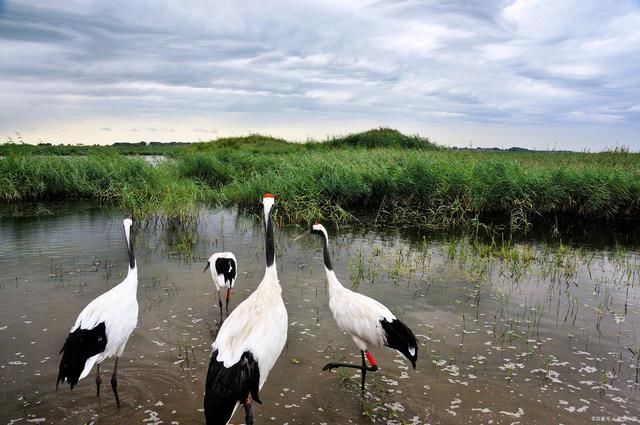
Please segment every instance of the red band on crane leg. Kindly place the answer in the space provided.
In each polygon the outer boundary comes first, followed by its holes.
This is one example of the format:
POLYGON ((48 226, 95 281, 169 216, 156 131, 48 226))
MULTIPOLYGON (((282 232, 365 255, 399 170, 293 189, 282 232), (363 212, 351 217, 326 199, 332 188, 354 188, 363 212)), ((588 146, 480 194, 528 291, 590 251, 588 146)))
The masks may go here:
POLYGON ((371 366, 376 366, 376 362, 372 355, 367 351, 365 351, 365 354, 371 366))
POLYGON ((227 288, 226 297, 227 302, 230 298, 230 288, 227 288))

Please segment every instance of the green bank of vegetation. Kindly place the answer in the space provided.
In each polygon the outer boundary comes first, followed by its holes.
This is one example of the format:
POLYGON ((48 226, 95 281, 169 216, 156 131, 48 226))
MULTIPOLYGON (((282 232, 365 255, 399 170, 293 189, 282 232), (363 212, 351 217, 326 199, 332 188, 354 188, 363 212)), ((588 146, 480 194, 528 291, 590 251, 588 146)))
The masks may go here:
POLYGON ((526 229, 535 218, 560 214, 595 219, 611 219, 640 216, 640 154, 623 151, 595 153, 541 152, 482 152, 441 148, 420 137, 406 136, 390 129, 378 129, 321 142, 294 143, 258 135, 176 146, 165 150, 166 161, 154 166, 141 159, 126 156, 115 148, 69 157, 47 154, 33 157, 20 145, 14 145, 0 162, 0 200, 5 202, 47 200, 94 199, 133 211, 136 215, 182 220, 194 219, 201 203, 256 209, 262 192, 275 192, 279 201, 278 212, 283 220, 304 223, 319 219, 343 224, 365 215, 384 223, 425 228, 449 228, 474 226, 499 220, 515 228, 526 229))
POLYGON ((5 202, 36 201, 69 201, 81 199, 95 200, 103 204, 110 205, 132 212, 137 216, 152 217, 161 217, 179 221, 189 221, 194 219, 199 203, 205 201, 206 190, 200 183, 178 176, 175 168, 168 163, 154 167, 142 159, 130 158, 119 155, 106 155, 102 154, 78 157, 11 155, 0 160, 0 199, 5 202))
POLYGON ((5 143, 0 145, 0 155, 4 156, 15 155, 36 155, 75 156, 98 155, 108 154, 109 155, 119 154, 124 155, 167 155, 187 147, 190 143, 172 142, 163 143, 161 142, 145 142, 143 141, 135 143, 117 142, 111 145, 55 145, 48 143, 29 144, 25 143, 20 135, 13 138, 9 138, 5 143))

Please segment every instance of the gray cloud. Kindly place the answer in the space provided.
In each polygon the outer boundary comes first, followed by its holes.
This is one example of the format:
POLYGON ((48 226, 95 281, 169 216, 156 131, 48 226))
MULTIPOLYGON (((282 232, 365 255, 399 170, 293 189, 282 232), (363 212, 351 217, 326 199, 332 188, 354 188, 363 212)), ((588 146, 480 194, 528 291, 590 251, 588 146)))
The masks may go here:
MULTIPOLYGON (((0 130, 5 133, 37 124, 37 115, 64 123, 80 118, 138 119, 142 121, 179 122, 196 118, 203 122, 189 127, 193 133, 221 131, 225 118, 247 123, 247 130, 275 120, 282 126, 308 125, 309 121, 346 123, 341 128, 357 127, 363 121, 384 125, 405 121, 427 133, 430 127, 459 125, 550 126, 582 128, 589 125, 608 126, 613 136, 621 128, 625 134, 637 134, 640 110, 640 5, 630 0, 619 2, 615 8, 596 0, 560 2, 522 1, 383 0, 372 2, 318 2, 302 4, 280 0, 266 4, 250 1, 224 2, 214 5, 204 0, 193 0, 187 5, 166 1, 149 3, 122 1, 109 2, 85 1, 55 3, 12 1, 0 5, 0 51, 7 60, 0 62, 0 92, 5 100, 0 107, 0 130), (206 127, 212 116, 218 131, 206 127)), ((140 123, 149 132, 168 131, 140 123)))

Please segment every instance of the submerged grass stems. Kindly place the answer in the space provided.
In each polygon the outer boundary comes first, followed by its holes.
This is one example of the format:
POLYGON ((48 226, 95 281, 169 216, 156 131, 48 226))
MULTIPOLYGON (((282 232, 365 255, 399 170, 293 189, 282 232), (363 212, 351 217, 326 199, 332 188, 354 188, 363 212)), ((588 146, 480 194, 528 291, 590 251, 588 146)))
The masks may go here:
POLYGON ((294 143, 258 135, 200 143, 164 151, 170 159, 156 166, 106 150, 83 157, 27 156, 26 148, 13 146, 0 161, 0 201, 94 199, 148 216, 188 221, 196 217, 195 211, 202 202, 214 205, 235 206, 257 211, 259 198, 267 190, 279 198, 278 217, 289 222, 307 223, 319 219, 339 224, 357 221, 356 217, 367 216, 375 221, 407 227, 447 229, 459 228, 475 230, 496 225, 497 221, 517 230, 528 230, 535 218, 560 214, 586 218, 609 219, 640 215, 640 155, 626 151, 601 153, 503 152, 483 152, 446 150, 433 145, 426 139, 403 135, 390 129, 380 129, 329 140, 324 143, 294 143))

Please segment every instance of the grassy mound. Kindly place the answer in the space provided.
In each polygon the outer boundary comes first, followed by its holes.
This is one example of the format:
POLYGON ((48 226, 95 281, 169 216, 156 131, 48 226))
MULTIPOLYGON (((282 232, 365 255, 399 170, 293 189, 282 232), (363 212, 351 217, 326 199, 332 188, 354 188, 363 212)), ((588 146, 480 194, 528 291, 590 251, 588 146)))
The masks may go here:
POLYGON ((396 130, 388 128, 379 128, 370 130, 341 137, 334 138, 327 142, 328 146, 339 148, 342 147, 357 147, 370 149, 377 148, 419 149, 424 150, 434 150, 441 149, 426 138, 415 136, 408 136, 403 134, 396 130))

